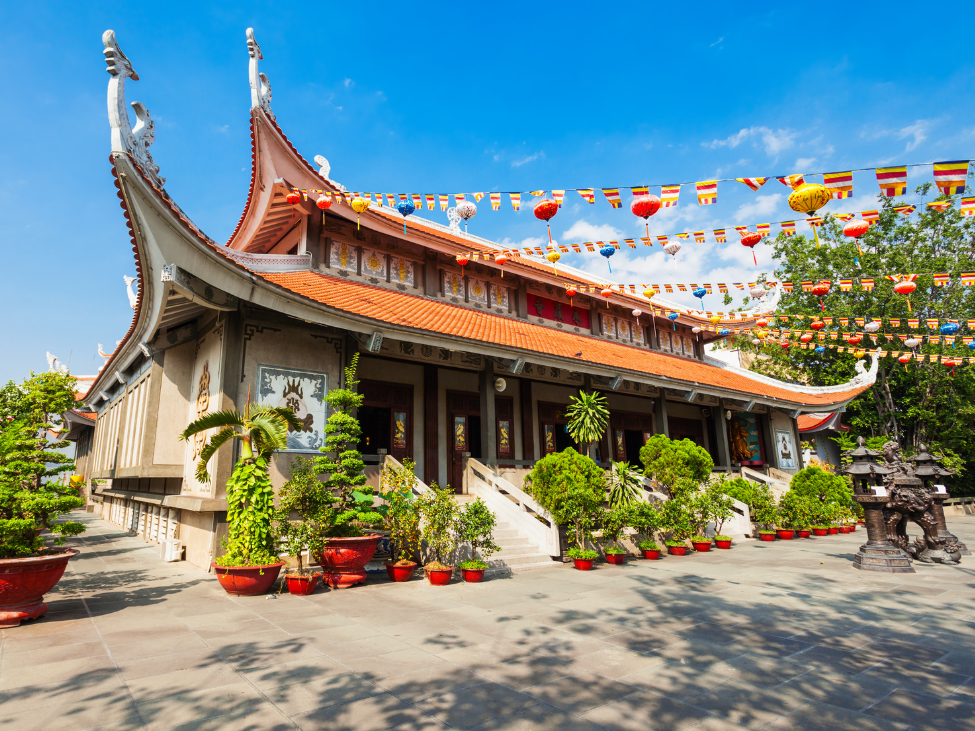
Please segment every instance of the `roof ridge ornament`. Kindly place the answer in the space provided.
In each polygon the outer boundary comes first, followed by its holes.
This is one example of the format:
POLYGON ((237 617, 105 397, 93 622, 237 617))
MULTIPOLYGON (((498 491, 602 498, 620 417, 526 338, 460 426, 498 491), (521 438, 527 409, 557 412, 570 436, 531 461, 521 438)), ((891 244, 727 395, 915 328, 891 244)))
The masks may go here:
POLYGON ((246 32, 248 51, 250 59, 249 64, 249 76, 251 91, 251 110, 261 109, 272 121, 276 119, 270 105, 272 95, 271 86, 266 75, 259 72, 258 61, 264 59, 261 50, 255 38, 253 28, 247 28, 246 32))
POLYGON ((131 103, 136 115, 137 122, 134 129, 131 125, 125 103, 124 86, 126 77, 140 80, 129 60, 121 50, 116 40, 114 30, 106 30, 102 37, 108 72, 111 76, 108 88, 108 113, 112 134, 112 151, 129 154, 143 171, 158 188, 162 189, 166 180, 159 175, 159 167, 155 164, 149 151, 154 139, 154 124, 148 111, 142 103, 137 101, 131 103))

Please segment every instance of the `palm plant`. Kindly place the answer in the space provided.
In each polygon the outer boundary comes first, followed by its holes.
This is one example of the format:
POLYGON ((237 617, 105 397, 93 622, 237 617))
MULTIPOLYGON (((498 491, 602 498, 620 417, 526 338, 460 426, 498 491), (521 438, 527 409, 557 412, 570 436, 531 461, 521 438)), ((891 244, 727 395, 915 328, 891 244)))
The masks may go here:
POLYGON ((584 448, 584 452, 588 457, 590 444, 601 439, 607 428, 609 417, 609 412, 606 406, 606 397, 598 392, 592 392, 580 391, 578 397, 570 397, 570 405, 566 408, 565 413, 568 419, 568 430, 571 437, 584 448))
POLYGON ((271 523, 273 515, 273 490, 268 472, 268 464, 274 452, 286 447, 288 431, 302 428, 292 411, 287 408, 251 404, 249 399, 243 411, 226 410, 203 416, 189 424, 180 436, 181 441, 213 428, 220 430, 207 441, 201 452, 196 471, 197 480, 209 483, 208 462, 220 447, 237 439, 241 445, 241 452, 227 485, 229 533, 225 543, 226 553, 215 561, 221 566, 265 565, 279 562, 273 551, 274 541, 271 523))
POLYGON ((638 499, 640 487, 642 483, 642 475, 633 469, 629 463, 625 462, 614 462, 611 467, 610 476, 610 491, 608 500, 610 508, 629 507, 638 499))

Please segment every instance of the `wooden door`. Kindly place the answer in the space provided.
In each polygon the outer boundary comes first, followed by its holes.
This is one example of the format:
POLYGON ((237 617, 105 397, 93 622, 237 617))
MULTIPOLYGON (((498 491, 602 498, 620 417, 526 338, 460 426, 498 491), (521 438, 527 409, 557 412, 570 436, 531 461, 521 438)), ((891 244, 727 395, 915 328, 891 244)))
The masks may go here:
POLYGON ((363 408, 373 423, 363 425, 364 432, 376 433, 382 438, 377 441, 380 448, 386 449, 390 455, 400 461, 413 456, 413 386, 364 380, 360 384, 360 392, 364 395, 363 408))
POLYGON ((463 460, 466 452, 475 458, 480 458, 480 397, 478 393, 448 391, 446 395, 447 411, 448 454, 450 487, 458 494, 463 491, 463 460))
POLYGON ((639 451, 653 433, 651 416, 646 414, 619 412, 612 412, 610 422, 614 461, 627 461, 633 466, 639 465, 639 451))

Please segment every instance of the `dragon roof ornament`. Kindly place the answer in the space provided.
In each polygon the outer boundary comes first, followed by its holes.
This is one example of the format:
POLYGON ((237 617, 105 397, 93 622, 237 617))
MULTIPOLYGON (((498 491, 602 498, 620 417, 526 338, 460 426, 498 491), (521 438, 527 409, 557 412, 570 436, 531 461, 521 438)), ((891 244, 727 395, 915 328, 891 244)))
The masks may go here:
POLYGON ((261 50, 255 38, 253 28, 248 28, 246 32, 248 51, 250 59, 249 64, 249 78, 251 90, 251 110, 261 109, 271 120, 275 120, 275 116, 271 109, 270 103, 272 97, 271 86, 266 75, 259 72, 258 61, 264 59, 261 50))
POLYGON ((106 30, 103 35, 104 53, 107 65, 107 70, 111 77, 108 88, 108 114, 112 132, 112 150, 130 155, 143 171, 158 188, 162 189, 166 180, 159 175, 159 167, 155 164, 149 151, 154 139, 154 124, 148 111, 142 103, 137 101, 130 103, 136 114, 137 121, 135 127, 131 126, 125 103, 124 89, 125 79, 140 80, 129 60, 121 50, 116 40, 114 30, 106 30))

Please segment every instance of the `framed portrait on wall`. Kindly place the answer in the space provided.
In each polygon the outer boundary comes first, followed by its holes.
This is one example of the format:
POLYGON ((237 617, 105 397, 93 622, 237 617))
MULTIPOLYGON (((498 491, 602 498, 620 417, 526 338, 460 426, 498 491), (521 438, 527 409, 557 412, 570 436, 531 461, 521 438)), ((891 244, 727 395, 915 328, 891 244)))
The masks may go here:
POLYGON ((264 405, 288 407, 302 425, 298 431, 288 431, 287 446, 283 451, 294 452, 317 451, 324 443, 324 429, 326 414, 326 406, 324 399, 327 389, 327 373, 317 372, 288 368, 258 365, 258 401, 264 405))
POLYGON ((798 468, 797 456, 793 440, 793 436, 790 430, 780 429, 775 429, 775 444, 774 448, 776 452, 780 469, 789 470, 794 470, 798 468))

